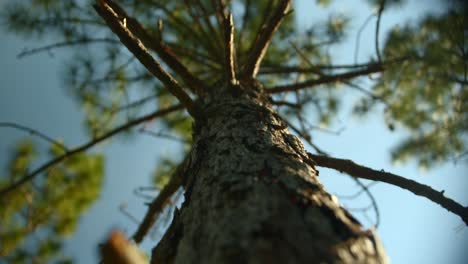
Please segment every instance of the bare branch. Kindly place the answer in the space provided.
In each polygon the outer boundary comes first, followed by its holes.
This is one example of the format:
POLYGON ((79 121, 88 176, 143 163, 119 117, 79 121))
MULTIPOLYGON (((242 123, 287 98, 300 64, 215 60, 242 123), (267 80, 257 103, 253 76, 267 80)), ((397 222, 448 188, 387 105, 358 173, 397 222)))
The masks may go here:
POLYGON ((444 191, 437 191, 428 186, 406 178, 390 173, 383 171, 384 170, 379 171, 357 164, 350 160, 341 159, 311 154, 309 153, 310 157, 317 163, 317 166, 331 168, 348 174, 354 177, 359 178, 383 182, 397 186, 409 191, 419 196, 425 197, 441 206, 451 212, 461 217, 467 226, 468 224, 468 207, 465 207, 453 200, 443 195, 444 191))
POLYGON ((14 123, 10 122, 0 122, 0 127, 8 127, 13 128, 27 132, 40 138, 50 143, 59 147, 64 151, 68 151, 68 150, 65 145, 58 141, 53 139, 50 137, 34 129, 14 123))
POLYGON ((184 91, 173 77, 166 71, 162 67, 158 61, 154 59, 140 40, 134 36, 132 32, 126 27, 126 18, 120 19, 118 14, 107 4, 107 0, 98 0, 98 5, 93 6, 98 13, 106 22, 112 31, 118 36, 121 41, 135 56, 146 68, 149 71, 162 82, 169 91, 172 94, 184 105, 189 113, 194 117, 198 116, 198 112, 195 105, 189 95, 184 91))
POLYGON ((162 131, 157 132, 144 128, 142 128, 137 131, 143 134, 146 134, 153 137, 158 138, 163 138, 175 141, 181 143, 190 143, 191 141, 181 138, 168 134, 162 132, 162 131))
POLYGON ((119 44, 120 42, 115 39, 107 38, 82 38, 80 39, 75 40, 60 42, 56 43, 36 48, 30 49, 26 49, 21 52, 17 56, 18 59, 38 53, 46 51, 50 52, 53 49, 79 45, 97 43, 104 43, 119 44))
POLYGON ((162 42, 162 40, 152 36, 144 26, 139 23, 138 20, 128 15, 123 8, 122 8, 115 2, 111 0, 104 1, 117 13, 119 20, 126 19, 126 26, 132 34, 142 42, 147 47, 155 51, 158 56, 175 72, 179 75, 187 86, 198 95, 204 94, 204 84, 197 78, 179 61, 170 48, 162 42))
POLYGON ((371 67, 364 69, 333 75, 323 75, 318 79, 313 79, 307 80, 303 82, 297 83, 278 86, 267 89, 267 92, 271 94, 298 90, 318 85, 337 82, 341 82, 347 80, 357 77, 374 73, 382 72, 384 69, 380 64, 376 64, 371 67))
POLYGON ((282 21, 287 14, 291 4, 291 0, 281 0, 281 2, 276 9, 273 14, 270 18, 261 28, 257 35, 257 37, 249 53, 246 64, 244 65, 243 76, 255 78, 257 74, 261 63, 265 55, 272 38, 274 34, 279 27, 282 21))
POLYGON ((105 134, 96 138, 91 141, 84 144, 68 151, 61 155, 47 162, 30 173, 31 174, 26 175, 20 179, 6 187, 0 190, 0 198, 2 198, 14 190, 33 179, 38 175, 51 167, 72 156, 87 150, 92 147, 101 142, 109 138, 134 126, 149 120, 160 117, 164 116, 167 114, 183 109, 183 105, 176 105, 168 108, 162 109, 141 117, 133 120, 112 130, 105 134))
POLYGON ((373 12, 372 14, 369 15, 359 29, 356 35, 355 47, 354 54, 354 63, 357 63, 359 51, 360 45, 360 39, 362 32, 367 25, 374 16, 373 12))
POLYGON ((292 66, 269 66, 263 67, 259 70, 259 74, 280 74, 303 73, 315 73, 320 72, 323 70, 327 70, 350 69, 354 69, 374 67, 380 64, 375 62, 371 62, 367 63, 358 64, 328 65, 316 64, 310 67, 292 66))
POLYGON ((370 191, 367 186, 363 183, 357 178, 355 177, 351 177, 362 189, 367 195, 371 201, 371 205, 374 209, 375 217, 376 217, 375 222, 375 226, 376 228, 379 226, 380 222, 380 212, 378 206, 378 205, 374 196, 370 191))
POLYGON ((375 41, 375 47, 378 60, 379 63, 383 62, 382 61, 382 60, 379 47, 379 36, 380 26, 381 16, 384 9, 385 4, 385 0, 381 0, 380 6, 379 6, 376 24, 375 41))
POLYGON ((234 36, 234 27, 233 18, 232 14, 227 15, 229 16, 223 18, 224 24, 224 40, 225 48, 224 46, 225 54, 225 64, 226 76, 230 83, 233 85, 237 83, 235 68, 235 59, 234 36))
POLYGON ((143 220, 132 237, 136 243, 140 243, 144 238, 149 231, 159 215, 170 201, 171 196, 175 193, 182 184, 183 174, 186 169, 188 161, 188 155, 178 167, 171 177, 170 180, 155 199, 150 204, 143 220))

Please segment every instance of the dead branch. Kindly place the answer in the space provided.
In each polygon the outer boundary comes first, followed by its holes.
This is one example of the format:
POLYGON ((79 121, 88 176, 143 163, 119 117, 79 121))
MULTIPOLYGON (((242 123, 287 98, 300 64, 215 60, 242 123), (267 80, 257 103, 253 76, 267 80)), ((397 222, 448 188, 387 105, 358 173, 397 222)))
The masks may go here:
POLYGON ((55 43, 48 45, 40 47, 30 49, 26 49, 21 52, 17 56, 18 59, 35 54, 46 51, 51 52, 52 49, 74 46, 88 44, 98 43, 102 43, 119 44, 119 41, 115 39, 107 38, 80 38, 80 39, 61 42, 55 43))
POLYGON ((374 210, 375 216, 375 222, 374 227, 377 228, 380 224, 380 213, 378 205, 374 196, 370 191, 367 186, 363 183, 357 178, 355 177, 351 177, 362 189, 367 195, 369 198, 371 202, 371 206, 374 210))
POLYGON ((145 27, 136 19, 127 14, 126 11, 115 2, 111 0, 104 1, 113 9, 118 16, 119 20, 125 19, 126 23, 126 26, 133 35, 137 38, 147 47, 153 50, 171 69, 179 75, 187 86, 189 88, 198 95, 204 94, 204 84, 189 71, 179 60, 168 46, 163 43, 161 39, 151 35, 145 27))
POLYGON ((104 20, 111 30, 118 36, 121 41, 128 49, 146 68, 150 72, 163 83, 170 93, 174 95, 185 107, 192 117, 198 117, 198 112, 195 105, 190 97, 170 74, 162 68, 160 64, 148 51, 142 42, 137 38, 133 34, 126 26, 126 17, 120 19, 119 15, 107 3, 108 0, 98 0, 98 4, 94 5, 95 9, 104 20))
POLYGON ((66 152, 68 150, 66 146, 60 142, 56 140, 55 140, 41 132, 37 130, 21 125, 16 123, 8 122, 0 122, 0 127, 8 127, 16 129, 30 133, 30 134, 38 137, 50 143, 59 147, 66 152))
POLYGON ((375 41, 375 47, 378 60, 379 63, 382 63, 381 52, 380 54, 379 43, 379 36, 380 26, 381 16, 384 9, 385 4, 385 0, 381 0, 381 2, 378 11, 376 24, 375 41))
POLYGON ((341 159, 318 155, 310 154, 309 152, 310 157, 316 162, 317 166, 331 168, 348 174, 354 177, 359 178, 383 182, 394 185, 409 191, 419 196, 425 197, 437 204, 438 204, 449 211, 461 217, 467 226, 468 224, 468 207, 465 207, 453 200, 443 195, 444 191, 437 191, 428 186, 406 178, 390 173, 383 171, 384 170, 379 171, 357 164, 350 160, 341 159))
POLYGON ((271 94, 292 91, 300 90, 306 88, 312 87, 317 85, 330 83, 341 82, 357 77, 367 75, 374 73, 382 72, 384 69, 380 64, 376 64, 371 67, 364 69, 333 75, 322 75, 320 78, 307 80, 303 82, 284 85, 273 87, 266 91, 271 94))
POLYGON ((64 160, 77 154, 85 151, 89 149, 99 143, 134 126, 155 118, 161 117, 173 112, 183 109, 183 105, 176 105, 166 108, 162 109, 141 117, 128 122, 110 131, 105 134, 94 139, 93 140, 68 151, 61 155, 47 162, 30 173, 15 182, 0 190, 0 198, 4 198, 8 194, 29 181, 41 173, 64 160))
POLYGON ((155 199, 150 204, 143 220, 132 237, 136 243, 140 243, 144 238, 151 228, 155 222, 158 216, 163 210, 170 201, 171 196, 175 193, 182 184, 183 174, 185 171, 187 166, 188 158, 186 157, 182 163, 178 166, 176 170, 171 176, 170 180, 155 199))
POLYGON ((284 18, 287 14, 291 4, 291 0, 281 0, 281 2, 276 9, 273 14, 267 22, 263 24, 251 49, 248 56, 246 64, 244 65, 243 76, 255 78, 257 74, 261 63, 265 55, 272 38, 274 34, 279 27, 284 18))
POLYGON ((225 64, 226 76, 232 85, 236 84, 237 82, 236 74, 235 69, 235 59, 234 36, 234 27, 233 18, 232 14, 227 15, 229 16, 223 18, 224 24, 224 40, 225 48, 224 46, 225 54, 225 64))

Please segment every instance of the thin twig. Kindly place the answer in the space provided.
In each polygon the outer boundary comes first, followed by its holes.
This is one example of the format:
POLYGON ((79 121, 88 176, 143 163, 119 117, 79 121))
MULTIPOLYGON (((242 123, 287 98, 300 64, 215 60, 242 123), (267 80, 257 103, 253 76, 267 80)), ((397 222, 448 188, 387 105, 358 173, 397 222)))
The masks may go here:
POLYGON ((26 49, 21 52, 17 56, 18 59, 38 53, 46 51, 50 51, 53 49, 71 46, 75 46, 79 45, 97 43, 108 43, 117 44, 121 43, 118 40, 109 38, 82 38, 80 39, 75 40, 60 42, 56 43, 36 48, 30 49, 26 49))
POLYGON ((237 81, 235 69, 235 59, 234 36, 234 27, 233 18, 232 14, 227 15, 229 16, 223 18, 224 24, 224 41, 225 47, 224 45, 225 55, 225 64, 226 76, 230 83, 233 85, 237 84, 237 81))
POLYGON ((380 26, 381 16, 384 9, 385 4, 385 0, 381 0, 381 1, 378 12, 376 24, 375 41, 375 47, 378 60, 379 63, 382 63, 382 60, 379 47, 379 36, 380 26))
POLYGON ((8 127, 24 131, 36 136, 50 143, 59 147, 66 152, 68 151, 68 150, 65 145, 58 141, 53 139, 45 134, 40 132, 37 130, 12 122, 0 122, 0 127, 8 127))
POLYGON ((188 155, 182 163, 178 166, 176 170, 171 176, 170 180, 155 199, 151 202, 145 215, 143 220, 138 227, 136 232, 132 236, 133 240, 137 243, 141 242, 147 234, 156 220, 158 216, 163 210, 170 201, 171 196, 175 193, 182 184, 183 178, 183 174, 187 168, 188 164, 188 155))
POLYGON ((126 26, 126 18, 120 20, 118 15, 107 3, 108 0, 98 0, 99 4, 93 6, 98 13, 106 22, 112 31, 118 36, 121 41, 135 56, 146 68, 150 72, 162 82, 171 94, 173 94, 185 107, 192 117, 198 117, 198 112, 196 106, 190 97, 167 71, 163 69, 161 65, 148 51, 142 42, 137 38, 133 34, 126 26))
POLYGON ((365 69, 347 72, 334 75, 323 75, 320 78, 307 80, 303 82, 291 84, 282 85, 274 87, 267 89, 267 92, 271 94, 298 90, 318 85, 332 83, 337 82, 341 82, 357 77, 374 73, 382 72, 383 68, 379 63, 371 67, 365 69))
POLYGON ((265 66, 260 69, 259 73, 264 75, 269 74, 280 74, 303 73, 315 73, 320 72, 323 70, 351 69, 373 67, 379 63, 373 62, 368 63, 356 64, 352 64, 346 65, 348 64, 338 65, 328 65, 316 64, 310 67, 290 66, 265 66))
POLYGON ((138 130, 138 132, 152 136, 158 138, 163 138, 179 142, 180 143, 189 143, 191 142, 185 139, 166 134, 160 131, 159 132, 155 132, 144 128, 142 128, 138 130))
MULTIPOLYGON (((352 194, 346 195, 338 195, 336 196, 340 199, 349 199, 349 200, 358 198, 361 194, 365 192, 365 190, 366 189, 362 188, 360 190, 352 194)), ((367 189, 369 189, 373 186, 379 183, 380 182, 374 181, 370 183, 366 185, 365 185, 367 189)))
POLYGON ((117 108, 110 111, 112 112, 118 112, 130 109, 147 103, 147 102, 154 101, 157 96, 158 95, 155 94, 148 96, 135 101, 129 103, 125 105, 120 106, 117 108))
POLYGON ((138 225, 139 223, 138 219, 127 210, 127 204, 124 204, 124 203, 119 206, 119 211, 132 221, 134 223, 138 225))
POLYGON ((380 224, 380 212, 375 198, 366 185, 362 183, 359 179, 355 177, 351 177, 362 189, 367 195, 371 201, 371 205, 374 209, 375 215, 375 228, 377 228, 380 224))
POLYGON ((444 196, 443 191, 437 191, 426 185, 417 182, 382 170, 380 171, 376 170, 357 164, 350 160, 341 159, 318 155, 309 154, 313 160, 317 163, 317 166, 331 168, 348 174, 354 177, 359 178, 383 182, 397 186, 409 191, 419 196, 425 197, 437 204, 438 204, 449 211, 461 217, 467 226, 468 224, 468 207, 465 207, 453 200, 444 196))
POLYGON ((272 38, 274 34, 279 27, 284 18, 288 13, 289 8, 291 4, 291 0, 281 0, 281 2, 276 9, 273 14, 267 22, 263 24, 260 30, 257 35, 257 38, 252 48, 249 53, 246 64, 244 65, 243 76, 255 78, 257 74, 261 63, 265 55, 272 38))
POLYGON ((357 35, 356 33, 356 38, 354 56, 354 62, 356 65, 358 58, 359 51, 360 45, 360 37, 362 33, 362 32, 367 25, 374 16, 374 14, 370 14, 366 19, 359 29, 357 35))
POLYGON ((84 151, 107 139, 132 127, 139 124, 152 119, 164 116, 167 114, 183 109, 183 105, 177 105, 162 109, 149 114, 133 120, 110 131, 105 134, 98 137, 89 142, 88 142, 73 149, 71 149, 67 152, 49 161, 39 167, 30 173, 21 178, 15 182, 0 190, 0 198, 2 198, 17 188, 30 181, 35 177, 44 171, 66 159, 84 151))

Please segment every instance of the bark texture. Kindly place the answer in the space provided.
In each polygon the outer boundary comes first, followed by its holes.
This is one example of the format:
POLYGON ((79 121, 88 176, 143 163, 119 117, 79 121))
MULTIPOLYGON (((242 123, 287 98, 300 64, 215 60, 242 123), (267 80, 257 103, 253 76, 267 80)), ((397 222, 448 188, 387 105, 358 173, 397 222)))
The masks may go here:
POLYGON ((386 263, 386 258, 374 232, 363 230, 360 224, 340 205, 335 197, 329 194, 319 182, 318 172, 300 140, 288 132, 285 124, 271 106, 260 84, 252 80, 242 80, 239 85, 224 84, 212 88, 209 95, 201 105, 203 119, 197 120, 194 126, 194 144, 185 178, 185 201, 180 210, 176 212, 172 224, 159 244, 153 249, 152 263, 301 263, 386 263))

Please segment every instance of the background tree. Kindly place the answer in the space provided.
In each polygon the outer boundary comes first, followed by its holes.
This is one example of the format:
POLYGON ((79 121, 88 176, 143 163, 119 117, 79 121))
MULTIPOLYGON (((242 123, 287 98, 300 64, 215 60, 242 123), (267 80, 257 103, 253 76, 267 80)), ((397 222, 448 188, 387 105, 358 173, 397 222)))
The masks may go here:
MULTIPOLYGON (((11 30, 28 35, 56 34, 64 41, 48 47, 24 51, 22 55, 69 45, 80 47, 68 68, 67 82, 72 92, 86 109, 86 125, 93 140, 87 144, 68 150, 53 140, 52 162, 25 178, 21 178, 31 163, 32 145, 27 143, 19 144, 17 153, 11 160, 10 175, 2 192, 3 197, 9 189, 16 198, 8 198, 2 217, 11 220, 11 226, 6 227, 5 241, 14 252, 2 253, 16 260, 39 253, 25 251, 19 244, 39 226, 52 231, 39 231, 46 241, 38 240, 48 248, 59 248, 53 237, 73 228, 79 214, 96 196, 102 173, 101 158, 80 154, 85 150, 118 133, 156 117, 162 117, 168 129, 190 144, 190 115, 196 115, 190 99, 175 87, 169 89, 182 103, 189 113, 181 112, 182 106, 170 106, 177 101, 126 50, 89 7, 70 1, 33 1, 34 9, 26 4, 11 3, 5 11, 11 30), (159 111, 139 118, 139 113, 151 108, 143 104, 157 100, 159 111), (85 180, 92 191, 87 195, 80 192, 73 196, 73 186, 82 186, 85 180), (66 212, 42 212, 45 204, 55 204, 66 212), (47 171, 45 180, 35 180, 24 185, 22 179, 28 179, 47 171), (103 44, 105 51, 85 46, 93 43, 103 44), (31 202, 30 194, 38 202, 43 194, 44 204, 31 202), (57 192, 55 196, 47 192, 52 184, 57 192), (44 224, 43 219, 59 219, 44 224), (30 224, 21 224, 18 228, 18 219, 30 224), (71 203, 62 205, 56 201, 66 201, 71 203), (77 212, 69 212, 69 208, 78 208, 77 212), (68 199, 59 198, 66 194, 68 199)), ((389 128, 401 123, 419 135, 404 141, 395 151, 396 160, 410 156, 418 158, 424 167, 466 152, 464 140, 466 117, 463 88, 466 83, 466 62, 463 17, 458 9, 453 9, 444 16, 428 18, 420 23, 427 31, 408 26, 403 31, 395 30, 389 36, 382 55, 377 51, 377 60, 362 65, 332 66, 328 47, 342 40, 347 19, 333 16, 329 21, 305 33, 294 29, 291 15, 287 16, 271 44, 259 70, 258 77, 268 90, 281 115, 288 117, 291 129, 310 142, 304 112, 315 106, 315 116, 308 115, 307 119, 327 124, 332 121, 338 108, 340 91, 335 90, 337 81, 356 88, 351 79, 370 74, 383 72, 376 82, 374 93, 367 93, 355 108, 357 115, 366 112, 378 102, 384 105, 389 128), (307 89, 321 85, 324 89, 307 89)), ((117 6, 111 5, 121 23, 157 54, 180 80, 190 89, 192 98, 197 95, 203 98, 201 87, 214 85, 222 76, 229 77, 224 49, 226 25, 219 9, 209 3, 154 3, 139 0, 137 3, 123 2, 122 7, 129 11, 149 30, 149 35, 117 6)), ((236 42, 237 66, 249 65, 249 54, 261 45, 253 44, 261 27, 278 4, 269 1, 254 3, 246 2, 233 7, 235 21, 242 21, 234 35, 239 36, 236 42), (236 8, 245 11, 236 13, 236 8)), ((361 167, 339 167, 351 164, 323 156, 323 152, 313 145, 320 156, 314 156, 318 165, 333 167, 350 173, 361 167)), ((155 204, 163 204, 178 184, 169 181, 168 196, 161 195, 155 204)), ((167 170, 160 168, 156 178, 159 183, 163 183, 167 170)), ((428 193, 429 198, 451 203, 436 192, 428 193)), ((455 205, 453 211, 466 218, 464 207, 455 205)), ((162 83, 171 88, 170 82, 161 74, 162 83)), ((384 182, 388 175, 379 174, 384 182)), ((360 171, 362 176, 369 171, 360 171)))

